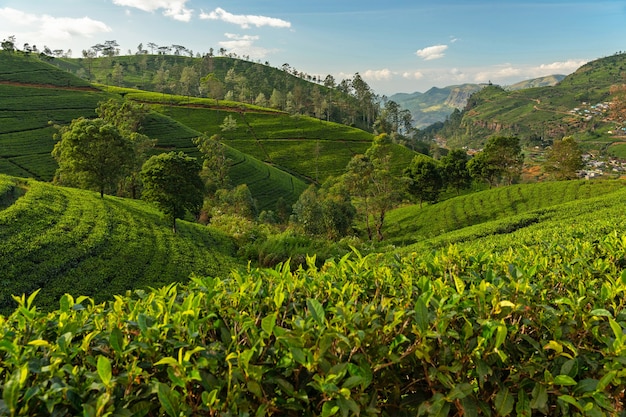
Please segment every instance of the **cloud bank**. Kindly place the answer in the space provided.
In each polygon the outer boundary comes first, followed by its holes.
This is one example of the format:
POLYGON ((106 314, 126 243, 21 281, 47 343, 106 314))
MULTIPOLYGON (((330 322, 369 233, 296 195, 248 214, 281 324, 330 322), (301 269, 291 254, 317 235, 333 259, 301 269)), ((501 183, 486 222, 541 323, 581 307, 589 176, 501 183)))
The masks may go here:
POLYGON ((218 20, 229 23, 239 25, 242 29, 247 29, 251 26, 259 27, 266 26, 277 28, 290 28, 292 23, 281 19, 257 15, 236 15, 228 12, 221 8, 216 8, 215 10, 209 13, 202 12, 199 18, 206 20, 218 20))
POLYGON ((55 17, 47 15, 40 15, 27 13, 11 8, 0 8, 0 26, 4 31, 9 31, 19 40, 23 38, 33 44, 43 44, 51 40, 58 41, 65 41, 77 37, 81 37, 90 38, 97 34, 110 32, 113 30, 104 23, 87 17, 79 18, 55 17), (33 31, 32 28, 38 28, 33 31))
POLYGON ((163 9, 163 15, 167 16, 179 21, 188 22, 190 21, 193 13, 193 9, 187 9, 185 6, 188 0, 113 0, 113 3, 119 6, 123 6, 135 8, 148 12, 152 12, 163 9))

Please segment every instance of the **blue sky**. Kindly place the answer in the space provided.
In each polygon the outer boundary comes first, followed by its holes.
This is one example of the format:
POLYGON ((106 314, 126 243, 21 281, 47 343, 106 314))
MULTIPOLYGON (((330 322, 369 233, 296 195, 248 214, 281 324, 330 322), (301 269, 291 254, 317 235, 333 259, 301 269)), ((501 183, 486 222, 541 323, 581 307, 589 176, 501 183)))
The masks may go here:
POLYGON ((626 1, 622 0, 429 0, 376 0, 215 0, 0 0, 0 39, 15 35, 19 49, 25 43, 72 51, 74 57, 79 57, 82 50, 107 40, 117 40, 123 54, 136 51, 139 44, 183 45, 197 54, 222 48, 280 68, 285 62, 297 70, 324 77, 329 73, 339 81, 359 73, 378 94, 408 93, 469 82, 491 82, 503 85, 548 74, 569 74, 587 61, 626 50, 626 1))

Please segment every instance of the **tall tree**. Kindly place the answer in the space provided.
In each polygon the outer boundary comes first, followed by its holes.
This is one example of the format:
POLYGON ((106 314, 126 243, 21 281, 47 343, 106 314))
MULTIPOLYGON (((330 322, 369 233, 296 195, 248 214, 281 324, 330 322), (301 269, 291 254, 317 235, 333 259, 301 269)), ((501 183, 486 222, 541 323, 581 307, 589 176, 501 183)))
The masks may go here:
POLYGON ((96 110, 96 114, 101 118, 117 127, 121 134, 125 137, 130 140, 133 150, 127 175, 120 184, 118 193, 122 195, 126 195, 130 194, 130 198, 137 198, 141 184, 139 173, 144 162, 146 161, 149 150, 156 146, 156 141, 141 133, 143 123, 150 109, 143 104, 138 104, 129 100, 122 100, 110 99, 100 103, 96 110))
POLYGON ((231 161, 227 156, 225 146, 221 143, 219 135, 214 135, 210 137, 204 135, 193 139, 193 142, 201 153, 203 158, 203 163, 201 176, 205 182, 206 188, 208 191, 213 193, 219 189, 224 189, 229 187, 229 179, 228 174, 231 161))
POLYGON ((109 190, 116 189, 118 181, 126 175, 132 162, 133 148, 131 141, 122 134, 117 127, 100 118, 92 120, 80 118, 72 121, 69 126, 60 127, 55 137, 58 141, 55 145, 51 155, 57 160, 59 167, 55 175, 55 181, 63 184, 87 188, 95 188, 100 192, 101 198, 109 190))
POLYGON ((177 230, 176 219, 184 217, 187 211, 197 214, 202 206, 204 194, 204 186, 199 174, 201 168, 196 159, 188 156, 181 152, 177 153, 173 151, 152 156, 143 166, 141 173, 143 184, 142 199, 155 203, 164 214, 167 220, 171 225, 175 234, 177 230))
POLYGON ((546 152, 546 161, 543 168, 557 180, 563 180, 574 179, 578 177, 578 171, 584 167, 582 156, 582 152, 578 144, 572 136, 558 140, 554 140, 552 147, 546 152))
POLYGON ((470 174, 474 177, 488 181, 491 186, 503 181, 507 184, 512 184, 521 174, 524 158, 522 152, 520 143, 517 137, 494 136, 489 139, 482 152, 476 155, 469 164, 470 174))
POLYGON ((419 199, 420 209, 424 201, 431 203, 436 202, 443 186, 443 182, 439 167, 433 159, 425 156, 415 156, 410 165, 405 171, 405 175, 411 180, 408 186, 408 192, 419 199))
POLYGON ((384 239, 383 228, 386 215, 401 199, 404 189, 404 183, 391 172, 392 143, 388 135, 382 134, 374 138, 374 142, 364 155, 355 155, 349 163, 343 178, 344 183, 358 205, 364 218, 369 239, 373 239, 374 231, 371 226, 370 217, 372 217, 377 239, 380 241, 384 239))
POLYGON ((469 158, 465 150, 461 149, 452 149, 449 153, 440 159, 440 167, 444 186, 450 186, 456 190, 457 196, 460 192, 460 190, 468 188, 471 183, 471 177, 467 167, 467 163, 469 158))
POLYGON ((487 182, 491 188, 497 184, 499 173, 499 169, 489 161, 487 153, 480 152, 467 162, 468 171, 471 177, 478 182, 487 182))

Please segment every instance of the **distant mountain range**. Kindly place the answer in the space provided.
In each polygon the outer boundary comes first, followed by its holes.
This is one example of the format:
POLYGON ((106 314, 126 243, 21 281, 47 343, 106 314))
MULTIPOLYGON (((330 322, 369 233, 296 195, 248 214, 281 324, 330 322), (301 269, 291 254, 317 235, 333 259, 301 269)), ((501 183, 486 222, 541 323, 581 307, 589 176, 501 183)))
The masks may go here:
MULTIPOLYGON (((437 122, 442 122, 456 109, 460 109, 464 108, 469 97, 489 84, 463 84, 461 85, 454 85, 441 88, 434 87, 423 93, 419 92, 411 93, 400 93, 390 96, 389 99, 394 101, 399 104, 402 108, 410 111, 413 116, 416 128, 422 128, 437 122)), ((511 91, 537 87, 551 86, 555 85, 566 77, 563 75, 551 75, 544 77, 523 81, 504 88, 511 91)))

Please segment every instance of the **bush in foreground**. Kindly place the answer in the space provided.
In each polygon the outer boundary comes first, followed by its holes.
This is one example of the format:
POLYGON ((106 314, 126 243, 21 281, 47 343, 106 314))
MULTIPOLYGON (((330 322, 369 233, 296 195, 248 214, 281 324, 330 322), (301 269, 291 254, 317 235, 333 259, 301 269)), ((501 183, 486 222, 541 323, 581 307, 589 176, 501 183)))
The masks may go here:
POLYGON ((465 415, 558 415, 587 416, 624 415, 623 403, 626 353, 625 273, 623 248, 626 238, 613 233, 591 242, 576 241, 565 244, 541 244, 503 253, 461 252, 454 246, 427 255, 390 258, 352 254, 316 269, 314 259, 309 259, 309 267, 292 272, 288 264, 274 269, 253 269, 221 279, 193 277, 189 284, 129 293, 97 306, 88 298, 63 296, 59 309, 47 315, 36 310, 33 296, 16 298, 20 306, 9 316, 0 318, 0 363, 3 398, 0 414, 25 415, 225 415, 347 416, 352 415, 465 415))

